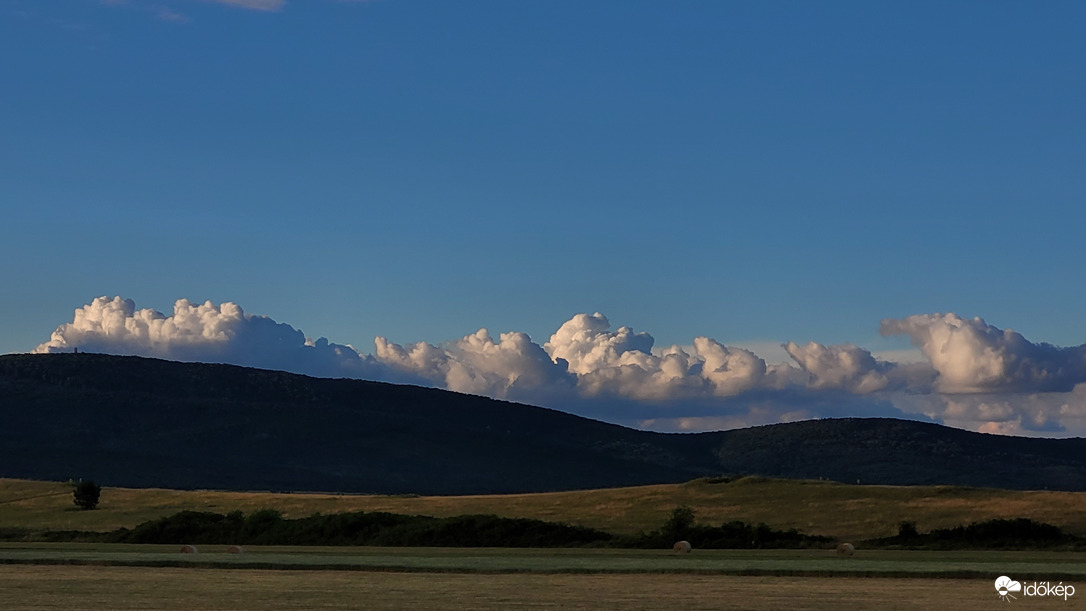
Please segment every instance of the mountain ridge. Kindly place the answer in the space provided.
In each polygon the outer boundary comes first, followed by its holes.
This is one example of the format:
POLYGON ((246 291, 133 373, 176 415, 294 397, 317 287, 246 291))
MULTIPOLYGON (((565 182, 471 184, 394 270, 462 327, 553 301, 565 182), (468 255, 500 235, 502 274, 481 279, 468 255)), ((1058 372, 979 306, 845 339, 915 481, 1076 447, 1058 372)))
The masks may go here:
POLYGON ((434 389, 359 380, 322 378, 222 364, 184 363, 138 357, 85 354, 0 355, 0 469, 0 476, 52 480, 85 477, 116 486, 428 494, 469 494, 550 491, 682 482, 705 476, 744 474, 882 484, 953 484, 1024 489, 1086 490, 1086 439, 1034 439, 979 434, 934 424, 881 418, 818 420, 706 433, 659 433, 635 430, 550 409, 434 389))

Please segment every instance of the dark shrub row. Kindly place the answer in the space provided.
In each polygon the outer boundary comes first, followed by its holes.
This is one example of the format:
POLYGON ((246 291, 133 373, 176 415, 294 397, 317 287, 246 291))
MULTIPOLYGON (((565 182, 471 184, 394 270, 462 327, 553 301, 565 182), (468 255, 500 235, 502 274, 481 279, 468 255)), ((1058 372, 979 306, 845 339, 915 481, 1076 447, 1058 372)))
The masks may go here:
MULTIPOLYGON (((808 535, 793 530, 779 531, 762 524, 755 525, 734 521, 715 526, 695 524, 692 510, 680 506, 658 530, 634 536, 616 536, 600 530, 523 518, 503 518, 493 515, 466 515, 444 518, 402 515, 380 512, 356 512, 285 519, 278 511, 266 509, 246 515, 238 510, 227 515, 205 512, 186 511, 143 523, 132 529, 123 528, 107 533, 71 531, 36 531, 10 527, 0 528, 0 541, 53 542, 71 541, 170 544, 192 544, 465 547, 568 547, 591 546, 668 549, 678 540, 688 540, 695 549, 831 548, 832 538, 808 535)), ((1021 518, 992 520, 919 534, 912 522, 902 522, 897 536, 864 541, 866 548, 949 549, 1083 549, 1086 545, 1084 539, 1066 534, 1056 526, 1021 518)))
POLYGON ((380 512, 359 512, 325 515, 318 514, 300 519, 285 519, 275 510, 260 510, 245 517, 240 511, 226 515, 188 511, 140 524, 132 530, 121 529, 110 534, 109 541, 129 543, 230 543, 254 545, 355 545, 400 546, 501 547, 569 547, 605 542, 612 538, 609 533, 593 529, 530 519, 501 518, 493 515, 467 515, 445 518, 400 515, 380 512))
POLYGON ((1057 547, 1083 547, 1083 539, 1064 533, 1059 527, 1025 518, 1012 519, 994 519, 950 528, 934 529, 927 533, 919 533, 913 522, 901 522, 897 536, 867 541, 868 545, 900 547, 918 549, 1041 549, 1057 547))
POLYGON ((670 548, 676 540, 689 540, 699 549, 724 548, 794 548, 824 546, 830 542, 830 538, 804 535, 793 530, 777 532, 764 524, 752 525, 735 521, 716 526, 693 525, 693 512, 681 507, 657 531, 630 537, 617 537, 601 530, 521 518, 503 518, 492 515, 466 515, 444 518, 403 515, 379 512, 357 512, 287 519, 275 510, 261 510, 246 516, 239 511, 224 515, 213 513, 187 511, 144 523, 131 530, 121 529, 105 536, 108 541, 127 543, 282 545, 348 545, 446 547, 574 547, 587 545, 642 548, 670 548))

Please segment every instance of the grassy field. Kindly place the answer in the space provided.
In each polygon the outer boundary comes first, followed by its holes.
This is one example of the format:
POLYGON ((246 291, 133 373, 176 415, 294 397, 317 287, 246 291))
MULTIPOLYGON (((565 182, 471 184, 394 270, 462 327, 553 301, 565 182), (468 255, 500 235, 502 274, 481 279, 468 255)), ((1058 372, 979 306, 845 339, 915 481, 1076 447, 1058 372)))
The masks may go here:
POLYGON ((227 554, 225 545, 199 547, 199 554, 181 554, 179 545, 0 543, 0 564, 62 564, 117 566, 237 569, 347 570, 372 572, 477 573, 489 574, 506 573, 550 574, 555 573, 662 573, 777 576, 843 576, 925 578, 994 578, 1002 574, 1013 574, 1020 578, 1073 580, 1086 578, 1086 553, 1056 552, 859 550, 854 558, 838 558, 832 550, 695 550, 692 554, 676 555, 667 550, 461 548, 294 547, 290 546, 246 547, 244 554, 227 554))
MULTIPOLYGON (((1022 582, 1048 580, 1078 585, 1079 597, 1086 591, 1086 555, 1050 552, 920 552, 860 551, 856 557, 842 560, 828 551, 699 551, 679 557, 663 551, 370 548, 253 548, 240 555, 226 553, 224 546, 210 546, 196 554, 180 554, 177 546, 137 546, 58 544, 0 545, 0 592, 6 608, 21 609, 430 609, 666 609, 854 609, 938 608, 952 601, 957 610, 988 609, 1000 602, 993 587, 994 577, 1008 573, 1022 582)), ((1029 607, 1075 608, 1077 600, 1029 599, 1029 607)))
MULTIPOLYGON (((688 555, 675 555, 663 550, 557 550, 283 547, 247 548, 243 554, 227 554, 225 546, 205 546, 196 554, 179 554, 179 546, 84 544, 0 544, 0 591, 6 608, 29 609, 303 609, 401 609, 656 609, 680 606, 686 609, 770 608, 829 609, 847 602, 850 608, 933 608, 950 600, 960 609, 981 609, 998 603, 993 586, 994 578, 1005 573, 1023 582, 1049 580, 1086 587, 1086 554, 1051 552, 954 552, 860 551, 852 558, 838 558, 829 550, 698 550, 688 555)), ((1030 600, 1031 606, 1061 603, 1054 600, 1030 600)))
POLYGON ((289 547, 247 547, 242 554, 228 554, 226 546, 200 546, 198 554, 181 554, 179 545, 0 543, 0 597, 10 609, 295 609, 572 609, 782 609, 894 609, 939 608, 951 601, 960 610, 987 609, 1000 602, 992 585, 996 576, 1009 575, 1022 582, 1049 581, 1075 585, 1079 595, 1069 601, 1053 598, 1028 600, 1029 607, 1076 608, 1086 592, 1086 553, 1055 552, 858 550, 854 558, 838 558, 832 550, 696 550, 688 555, 674 555, 667 550, 289 547))
POLYGON ((68 484, 0 479, 0 526, 46 529, 106 531, 187 510, 222 512, 275 508, 288 517, 304 517, 318 512, 375 511, 443 516, 471 513, 490 513, 505 517, 527 517, 594 527, 620 534, 632 534, 657 528, 677 505, 693 507, 698 522, 716 524, 725 521, 763 522, 776 529, 795 529, 808 534, 824 535, 843 540, 858 540, 895 534, 898 522, 911 520, 923 531, 990 519, 1024 517, 1056 525, 1073 534, 1086 535, 1086 493, 1038 491, 1014 491, 943 486, 917 487, 848 485, 826 482, 745 478, 727 484, 700 480, 684 484, 520 495, 431 497, 319 494, 286 494, 146 489, 103 488, 99 509, 85 512, 74 507, 68 484))
MULTIPOLYGON (((575 575, 519 575, 427 574, 386 572, 229 570, 80 566, 0 566, 0 588, 7 608, 84 610, 174 609, 233 610, 296 609, 368 609, 377 610, 424 609, 496 611, 517 608, 544 610, 617 609, 635 611, 681 608, 690 611, 733 609, 909 609, 940 608, 952 600, 956 611, 987 610, 1000 603, 990 579, 947 580, 795 577, 745 577, 694 575, 575 575)), ((1060 599, 1030 601, 1030 607, 1074 608, 1060 599)))
MULTIPOLYGON (((178 546, 99 544, 0 543, 0 599, 12 609, 481 609, 739 609, 938 608, 952 601, 957 610, 986 609, 1001 603, 992 585, 995 577, 1008 574, 1019 580, 1057 580, 1080 586, 1076 600, 1086 595, 1086 553, 858 550, 854 558, 837 558, 831 550, 696 550, 690 555, 673 555, 668 550, 285 547, 250 547, 242 554, 226 554, 226 546, 200 546, 199 554, 181 554, 178 546)), ((695 482, 679 485, 524 495, 445 497, 252 493, 104 488, 99 510, 81 511, 74 506, 69 484, 0 479, 0 527, 106 531, 187 510, 227 512, 275 508, 288 517, 361 510, 444 516, 480 512, 567 522, 628 534, 658 528, 675 506, 689 505, 703 524, 739 520, 855 541, 894 533, 900 520, 913 520, 921 531, 996 518, 1026 517, 1056 525, 1073 534, 1086 534, 1086 493, 931 487, 857 486, 820 482, 748 478, 728 483, 695 482)), ((1022 601, 1032 607, 1075 608, 1077 601, 1051 598, 1022 601)))

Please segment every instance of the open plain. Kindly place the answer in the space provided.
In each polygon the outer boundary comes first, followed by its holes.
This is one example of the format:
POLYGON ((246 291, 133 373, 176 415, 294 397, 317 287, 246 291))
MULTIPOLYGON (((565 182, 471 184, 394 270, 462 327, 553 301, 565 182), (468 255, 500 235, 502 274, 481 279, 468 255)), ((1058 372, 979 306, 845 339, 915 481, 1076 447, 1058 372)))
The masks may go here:
POLYGON ((64 483, 0 479, 0 525, 34 529, 108 531, 188 510, 222 513, 239 510, 247 513, 266 508, 276 509, 289 518, 354 511, 375 511, 443 517, 465 514, 487 514, 562 522, 630 535, 657 529, 677 505, 692 508, 699 523, 714 524, 736 520, 847 540, 892 536, 901 521, 912 521, 922 531, 997 518, 1028 518, 1058 526, 1071 534, 1086 535, 1086 492, 1020 491, 952 486, 899 486, 851 485, 825 481, 789 480, 748 477, 730 481, 698 480, 681 484, 531 494, 439 496, 245 492, 158 489, 104 488, 98 510, 80 512, 72 503, 72 488, 64 483))
MULTIPOLYGON (((1080 592, 1068 600, 1051 597, 1029 599, 1030 608, 1075 608, 1086 594, 1086 553, 1066 551, 920 551, 863 549, 850 558, 838 558, 831 549, 783 550, 701 550, 678 556, 668 550, 313 547, 281 546, 246 547, 243 554, 227 554, 227 544, 200 547, 197 554, 181 554, 179 545, 0 542, 0 592, 5 608, 18 609, 557 609, 827 609, 845 606, 858 609, 937 608, 952 600, 957 609, 988 609, 1001 602, 992 583, 999 576, 1072 585, 1080 592)), ((656 529, 676 505, 692 506, 700 523, 740 519, 850 540, 890 534, 898 520, 914 520, 924 529, 998 517, 1030 517, 1056 524, 1073 534, 1083 534, 1083 493, 1010 491, 953 487, 856 486, 831 483, 745 478, 731 481, 700 480, 681 485, 523 495, 437 497, 154 490, 103 488, 101 508, 82 512, 73 506, 69 484, 0 479, 0 526, 40 531, 65 529, 101 532, 186 510, 226 512, 276 508, 289 516, 364 510, 436 515, 491 513, 512 517, 535 517, 633 533, 656 529)))
MULTIPOLYGON (((90 610, 200 609, 209 610, 319 609, 368 609, 381 610, 426 609, 498 611, 512 608, 569 610, 618 609, 632 611, 680 608, 691 610, 750 609, 934 609, 952 599, 959 611, 989 609, 1000 602, 988 579, 949 579, 941 580, 835 577, 797 577, 643 574, 427 574, 390 572, 234 570, 81 566, 8 566, 0 567, 0 589, 9 608, 31 610, 47 609, 90 610)), ((1060 608, 1064 601, 1043 601, 1045 608, 1060 608)))
MULTIPOLYGON (((1086 554, 1063 552, 929 552, 861 551, 854 558, 840 559, 827 550, 781 551, 700 550, 684 557, 656 550, 540 550, 381 548, 253 548, 240 555, 226 553, 225 546, 210 546, 196 554, 180 554, 176 546, 133 546, 77 544, 6 544, 0 548, 0 588, 6 608, 19 609, 484 609, 658 609, 679 606, 685 609, 829 609, 844 606, 860 609, 935 608, 952 599, 957 609, 987 609, 1000 602, 992 582, 1000 575, 1080 585, 1086 591, 1086 554)), ((1076 601, 1051 598, 1031 600, 1031 607, 1074 608, 1076 601)))

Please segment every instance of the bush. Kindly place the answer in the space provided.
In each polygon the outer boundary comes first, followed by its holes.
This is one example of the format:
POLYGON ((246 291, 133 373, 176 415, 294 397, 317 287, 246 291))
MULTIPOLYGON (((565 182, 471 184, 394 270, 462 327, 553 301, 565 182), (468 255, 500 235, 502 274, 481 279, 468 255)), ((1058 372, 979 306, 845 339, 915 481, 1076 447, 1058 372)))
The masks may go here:
POLYGON ((99 503, 100 497, 101 487, 93 481, 89 480, 85 481, 81 480, 75 487, 73 492, 74 498, 74 504, 84 510, 88 510, 95 509, 99 503))
POLYGON ((909 540, 917 538, 919 534, 916 528, 916 523, 909 521, 902 521, 899 523, 898 538, 902 540, 909 540))

